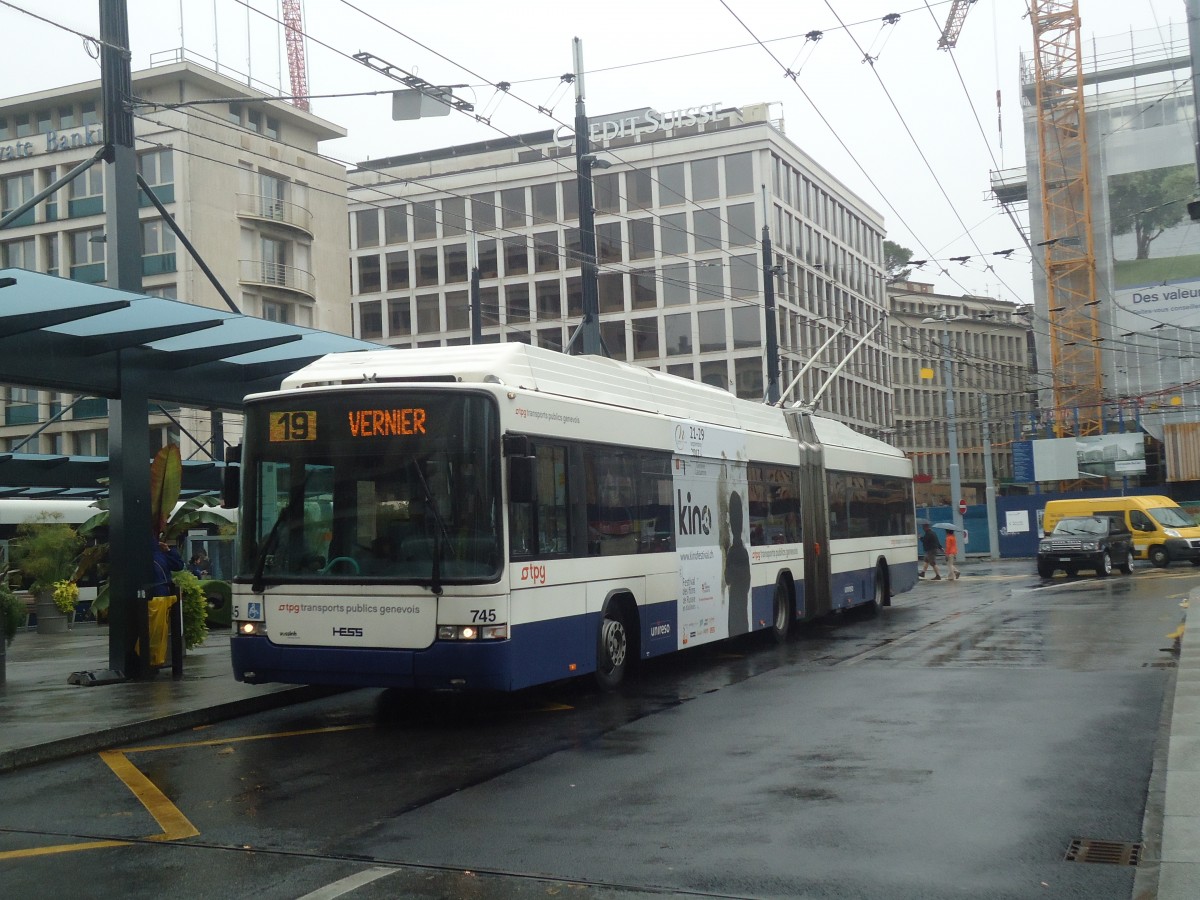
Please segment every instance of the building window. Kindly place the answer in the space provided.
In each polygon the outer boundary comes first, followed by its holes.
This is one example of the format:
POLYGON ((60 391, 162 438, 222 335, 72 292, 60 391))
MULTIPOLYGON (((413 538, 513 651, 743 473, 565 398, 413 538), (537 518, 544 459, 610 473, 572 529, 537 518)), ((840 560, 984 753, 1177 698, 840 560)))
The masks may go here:
POLYGON ((144 276, 153 276, 176 271, 176 236, 167 224, 160 219, 141 222, 142 240, 142 268, 144 276))
POLYGON ((35 242, 34 238, 26 239, 8 242, 0 245, 0 255, 4 268, 21 268, 36 271, 35 242))
POLYGON ((530 303, 529 286, 525 284, 511 284, 505 286, 504 294, 505 298, 506 320, 508 324, 525 323, 530 322, 530 303))
POLYGON ((473 230, 477 233, 496 230, 496 218, 495 197, 493 192, 471 194, 471 213, 473 230))
POLYGON ((381 281, 380 260, 377 254, 359 257, 355 260, 358 267, 358 293, 373 293, 381 290, 381 281))
POLYGON ((470 328, 470 317, 469 296, 467 290, 448 291, 445 296, 446 310, 446 323, 448 331, 459 330, 465 330, 470 328))
POLYGON ((691 318, 691 313, 678 313, 664 316, 665 351, 668 356, 675 355, 684 355, 692 353, 691 318))
POLYGON ((466 244, 448 244, 443 247, 445 278, 445 283, 455 283, 468 281, 468 265, 466 244))
POLYGON ((95 101, 84 101, 80 107, 80 124, 84 126, 99 124, 99 117, 97 109, 97 105, 95 101))
POLYGON ((560 182, 562 189, 563 213, 563 221, 572 221, 578 219, 578 185, 575 180, 560 182))
POLYGON ((268 284, 287 285, 288 253, 288 245, 285 241, 267 238, 261 238, 262 264, 262 282, 268 284))
POLYGON ((45 270, 46 274, 58 276, 60 273, 59 250, 59 236, 56 232, 41 237, 45 270))
POLYGON ((615 173, 609 173, 593 176, 593 205, 596 212, 603 213, 620 213, 619 176, 615 173))
POLYGON ((379 224, 378 220, 379 210, 373 207, 368 209, 354 211, 356 230, 356 247, 361 249, 379 246, 379 224))
POLYGON ((47 108, 35 111, 35 132, 41 134, 54 130, 53 119, 51 110, 47 108))
POLYGON ((13 120, 15 128, 15 134, 17 138, 27 137, 33 134, 33 127, 28 113, 21 113, 13 115, 13 120))
POLYGON ((423 201, 412 204, 413 214, 413 240, 437 239, 436 201, 423 201))
POLYGON ((271 140, 279 140, 281 128, 279 119, 267 114, 265 117, 265 126, 262 133, 271 140))
POLYGON ((724 267, 719 263, 708 264, 702 263, 696 263, 695 278, 697 302, 702 302, 722 299, 724 295, 724 267))
POLYGON ((393 336, 408 336, 412 334, 412 319, 410 298, 405 297, 388 299, 389 334, 393 336))
POLYGON ((418 287, 439 285, 438 258, 438 249, 434 247, 426 247, 415 251, 416 283, 418 287))
POLYGON ((636 208, 647 208, 652 206, 652 177, 648 170, 636 169, 625 173, 625 182, 627 205, 631 211, 636 208))
POLYGON ((382 337, 382 327, 381 302, 377 301, 363 302, 358 305, 358 312, 359 338, 364 339, 376 339, 382 337))
POLYGON ((485 279, 498 277, 498 256, 497 243, 494 239, 479 241, 476 249, 477 253, 477 264, 480 270, 480 277, 485 279))
POLYGON ((466 231, 466 220, 465 199, 460 197, 451 197, 441 200, 442 212, 442 229, 444 237, 463 235, 466 231))
POLYGON ((705 384, 725 390, 729 390, 729 381, 726 361, 714 361, 701 362, 701 382, 705 384))
POLYGON ((527 240, 525 236, 519 235, 504 238, 505 276, 529 274, 527 240))
POLYGON ((657 286, 655 270, 651 269, 635 271, 630 273, 631 287, 631 301, 633 309, 654 309, 657 305, 657 286))
POLYGON ((655 255, 654 238, 654 226, 651 218, 633 219, 629 221, 629 242, 631 259, 639 259, 650 258, 655 255))
POLYGON ((719 184, 717 170, 717 158, 694 160, 690 163, 691 169, 692 191, 691 199, 699 201, 718 198, 719 194, 719 184))
POLYGON ((622 261, 621 227, 619 221, 597 225, 595 231, 598 262, 602 264, 622 261))
POLYGON ((393 244, 407 242, 408 237, 407 220, 407 207, 403 204, 395 204, 384 209, 384 222, 385 244, 393 244))
POLYGON ((536 283, 536 294, 537 314, 540 321, 559 320, 562 316, 560 286, 558 280, 541 282, 536 283))
POLYGON ((684 184, 684 163, 677 163, 658 167, 659 195, 659 206, 666 206, 678 205, 684 203, 686 199, 684 184))
POLYGON ((734 360, 736 394, 739 398, 752 400, 761 401, 763 396, 763 374, 762 359, 756 356, 734 360))
POLYGON ((534 249, 535 271, 539 273, 557 271, 559 267, 559 262, 557 240, 557 232, 545 232, 533 235, 534 249))
POLYGON ((659 340, 657 319, 654 317, 631 319, 631 326, 633 341, 634 359, 640 359, 659 358, 659 340))
POLYGON ((678 305, 688 305, 691 301, 689 270, 687 263, 665 266, 662 269, 663 297, 665 306, 678 305))
POLYGON ((407 250, 390 252, 386 254, 387 290, 391 291, 408 289, 409 285, 409 259, 407 250))
POLYGON ((702 311, 698 313, 699 345, 700 352, 725 351, 727 347, 725 325, 725 311, 721 309, 702 311))
POLYGON ((755 219, 754 204, 750 203, 732 205, 726 208, 726 219, 729 225, 729 245, 734 246, 746 246, 755 244, 755 219))
POLYGON ((68 216, 75 217, 97 215, 104 211, 103 193, 104 189, 103 167, 96 165, 71 181, 68 188, 68 216))
POLYGON ((725 156, 725 194, 730 197, 753 193, 752 153, 747 152, 725 156))
POLYGON ((762 346, 760 310, 757 306, 749 306, 739 305, 731 309, 733 345, 734 349, 755 348, 762 346))
POLYGON ((557 191, 556 184, 551 182, 535 185, 531 188, 533 207, 534 224, 557 222, 557 191))
POLYGON ((173 184, 174 180, 173 165, 173 151, 169 148, 164 148, 141 153, 138 157, 138 170, 144 181, 154 189, 155 196, 163 203, 169 203, 174 202, 173 184))
POLYGON ((417 295, 417 333, 424 335, 437 334, 442 331, 440 319, 440 300, 437 294, 417 295))
POLYGON ((526 211, 525 188, 517 188, 505 189, 500 192, 501 198, 501 219, 503 226, 507 228, 526 226, 526 211))
POLYGON ((71 279, 89 283, 96 283, 105 280, 105 236, 102 229, 97 228, 84 231, 74 232, 70 234, 71 258, 71 279))
POLYGON ((602 313, 614 313, 619 314, 624 312, 623 274, 607 272, 598 275, 598 310, 602 313))
POLYGON ((265 320, 279 323, 288 324, 292 323, 292 309, 291 304, 264 300, 262 303, 262 318, 265 320))
POLYGON ((628 360, 626 326, 624 320, 600 322, 600 334, 604 344, 612 358, 622 361, 628 360))
MULTIPOLYGON (((3 214, 7 214, 22 205, 34 196, 34 177, 32 171, 0 178, 0 194, 2 194, 3 214)), ((33 224, 35 220, 34 210, 30 209, 15 221, 9 227, 33 224)))
POLYGON ((692 213, 693 229, 695 240, 695 248, 697 253, 707 250, 718 250, 722 249, 721 236, 721 221, 717 210, 699 210, 692 213))
POLYGON ((732 296, 737 297, 755 296, 759 291, 759 267, 755 255, 742 255, 731 258, 729 262, 730 270, 730 291, 732 296))
POLYGON ((674 213, 660 216, 660 238, 663 256, 678 255, 688 255, 688 235, 686 217, 686 213, 674 213))

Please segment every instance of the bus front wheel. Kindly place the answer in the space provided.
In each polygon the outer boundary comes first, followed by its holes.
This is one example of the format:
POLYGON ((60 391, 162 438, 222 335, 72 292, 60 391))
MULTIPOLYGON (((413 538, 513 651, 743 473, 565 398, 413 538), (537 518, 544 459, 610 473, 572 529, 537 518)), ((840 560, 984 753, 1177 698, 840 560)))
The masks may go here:
POLYGON ((630 647, 627 626, 618 606, 614 604, 606 609, 599 629, 595 681, 602 690, 613 690, 621 684, 627 671, 630 647))

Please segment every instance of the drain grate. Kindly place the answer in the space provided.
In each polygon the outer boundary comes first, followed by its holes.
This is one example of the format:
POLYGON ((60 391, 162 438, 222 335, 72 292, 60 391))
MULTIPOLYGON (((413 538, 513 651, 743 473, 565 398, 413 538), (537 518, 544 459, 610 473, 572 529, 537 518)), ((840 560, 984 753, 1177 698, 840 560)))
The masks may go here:
POLYGON ((1065 857, 1065 861, 1070 861, 1119 865, 1138 865, 1142 846, 1141 842, 1129 842, 1083 839, 1073 839, 1070 844, 1065 857))

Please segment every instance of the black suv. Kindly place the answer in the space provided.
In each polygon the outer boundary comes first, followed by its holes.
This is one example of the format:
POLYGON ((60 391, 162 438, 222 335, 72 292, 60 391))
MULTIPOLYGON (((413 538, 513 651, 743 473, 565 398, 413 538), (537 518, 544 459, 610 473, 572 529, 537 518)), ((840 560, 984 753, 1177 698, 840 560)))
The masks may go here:
POLYGON ((1093 569, 1101 578, 1110 575, 1115 564, 1124 574, 1131 574, 1133 554, 1132 534, 1120 519, 1100 515, 1090 516, 1065 517, 1056 524, 1052 532, 1039 542, 1037 561, 1038 574, 1043 578, 1051 578, 1057 569, 1062 569, 1070 576, 1075 576, 1080 569, 1093 569))

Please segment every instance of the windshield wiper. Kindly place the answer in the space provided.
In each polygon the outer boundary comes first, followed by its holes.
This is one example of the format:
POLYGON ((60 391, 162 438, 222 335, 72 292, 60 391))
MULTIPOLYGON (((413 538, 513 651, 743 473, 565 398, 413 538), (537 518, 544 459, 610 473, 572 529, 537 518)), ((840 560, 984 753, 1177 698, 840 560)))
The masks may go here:
POLYGON ((433 539, 432 558, 432 565, 429 588, 434 595, 441 595, 443 591, 441 583, 441 570, 442 538, 449 540, 445 525, 426 479, 416 458, 412 457, 412 463, 423 490, 427 507, 434 518, 435 525, 433 539))

